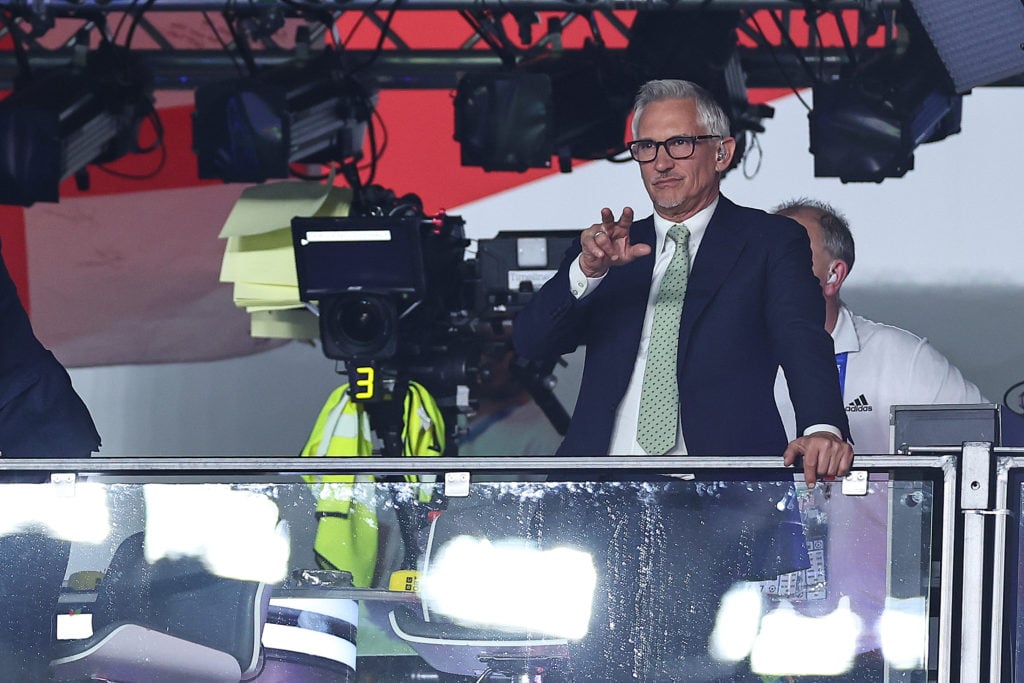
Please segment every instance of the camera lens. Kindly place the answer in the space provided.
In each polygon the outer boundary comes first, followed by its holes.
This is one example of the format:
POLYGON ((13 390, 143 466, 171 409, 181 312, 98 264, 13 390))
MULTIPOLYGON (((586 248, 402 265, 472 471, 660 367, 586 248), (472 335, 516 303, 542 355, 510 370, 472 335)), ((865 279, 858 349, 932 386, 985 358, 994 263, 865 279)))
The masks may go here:
POLYGON ((397 311, 394 303, 388 295, 369 293, 352 293, 326 298, 320 302, 320 325, 325 354, 330 358, 341 359, 381 359, 393 356, 397 346, 397 311))
POLYGON ((366 344, 380 338, 388 330, 387 320, 383 317, 375 300, 361 298, 345 302, 339 309, 337 313, 338 324, 346 336, 356 343, 366 344))

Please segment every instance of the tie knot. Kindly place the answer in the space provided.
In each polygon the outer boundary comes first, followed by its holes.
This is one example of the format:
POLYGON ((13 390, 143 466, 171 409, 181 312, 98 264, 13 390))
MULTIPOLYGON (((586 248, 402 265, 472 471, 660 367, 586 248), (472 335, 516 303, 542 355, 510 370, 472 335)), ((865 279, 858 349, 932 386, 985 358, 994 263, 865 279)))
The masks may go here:
POLYGON ((682 240, 688 239, 689 233, 688 229, 685 224, 675 224, 669 228, 667 235, 670 238, 678 245, 682 240))

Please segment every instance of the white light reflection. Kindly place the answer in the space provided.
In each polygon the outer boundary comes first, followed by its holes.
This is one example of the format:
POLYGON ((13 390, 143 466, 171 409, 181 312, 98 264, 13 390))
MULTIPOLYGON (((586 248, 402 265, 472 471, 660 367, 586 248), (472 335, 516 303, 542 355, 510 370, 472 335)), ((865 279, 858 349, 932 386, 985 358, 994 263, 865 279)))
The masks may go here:
POLYGON ((153 563, 162 558, 197 557, 211 573, 227 578, 274 583, 282 581, 286 576, 290 549, 287 525, 278 523, 280 513, 276 503, 261 493, 235 489, 228 485, 202 484, 147 484, 143 486, 146 504, 146 528, 145 549, 146 561, 153 563))
POLYGON ((715 625, 710 638, 709 649, 711 656, 719 661, 738 662, 746 658, 750 653, 757 635, 763 608, 762 597, 759 584, 750 582, 738 582, 731 587, 722 598, 716 617, 715 625))
POLYGON ((852 666, 856 652, 856 643, 861 631, 861 620, 851 611, 848 597, 844 596, 839 601, 835 610, 825 616, 811 617, 798 614, 789 602, 783 601, 779 607, 765 615, 751 654, 751 668, 754 673, 765 675, 837 675, 849 670, 852 666))
POLYGON ((916 669, 924 667, 924 655, 927 649, 928 621, 925 597, 921 596, 907 599, 887 598, 885 608, 879 620, 879 630, 884 658, 894 669, 916 669))
POLYGON ((464 535, 456 537, 444 545, 430 563, 420 580, 420 594, 429 609, 467 626, 484 627, 507 632, 528 632, 569 639, 580 639, 587 633, 596 583, 596 571, 590 554, 569 548, 537 549, 521 539, 509 539, 496 542, 464 535))
POLYGON ((6 484, 0 487, 0 535, 4 535, 28 531, 38 531, 54 538, 85 543, 100 543, 107 538, 111 531, 105 486, 94 483, 77 483, 72 485, 64 484, 6 484))

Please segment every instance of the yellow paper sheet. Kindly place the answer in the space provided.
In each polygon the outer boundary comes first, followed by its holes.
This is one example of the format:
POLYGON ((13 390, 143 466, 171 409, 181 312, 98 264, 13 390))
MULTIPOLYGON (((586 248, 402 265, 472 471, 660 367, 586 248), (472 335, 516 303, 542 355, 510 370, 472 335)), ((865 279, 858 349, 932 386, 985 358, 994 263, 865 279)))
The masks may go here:
POLYGON ((271 311, 257 311, 250 314, 250 332, 252 337, 310 340, 318 340, 320 336, 317 318, 309 310, 304 309, 290 309, 271 311))
POLYGON ((238 236, 254 235, 289 226, 292 218, 296 216, 312 216, 320 209, 332 187, 323 183, 307 181, 283 181, 253 186, 244 189, 222 228, 219 237, 224 238, 238 236))

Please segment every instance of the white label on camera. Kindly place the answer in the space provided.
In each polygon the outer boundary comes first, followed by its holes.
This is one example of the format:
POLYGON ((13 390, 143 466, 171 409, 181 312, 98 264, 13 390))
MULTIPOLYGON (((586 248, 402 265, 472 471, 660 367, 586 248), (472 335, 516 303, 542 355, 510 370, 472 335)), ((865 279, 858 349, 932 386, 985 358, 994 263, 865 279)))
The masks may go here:
POLYGON ((303 245, 311 243, 324 242, 383 242, 392 241, 391 230, 347 230, 345 231, 309 231, 301 242, 303 245))
POLYGON ((508 272, 508 289, 514 292, 520 291, 520 283, 527 281, 531 282, 533 286, 533 291, 537 291, 548 280, 558 271, 554 270, 515 270, 508 272))

